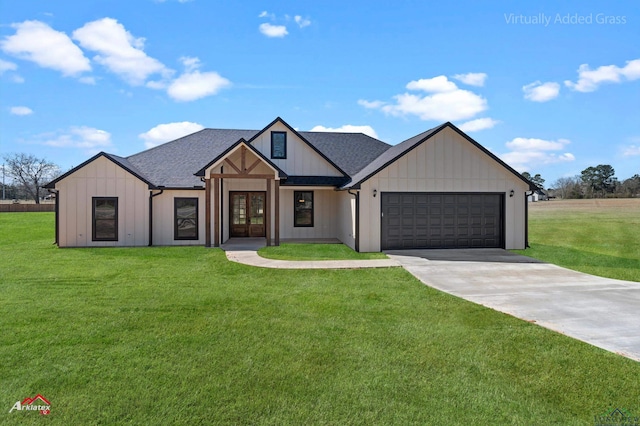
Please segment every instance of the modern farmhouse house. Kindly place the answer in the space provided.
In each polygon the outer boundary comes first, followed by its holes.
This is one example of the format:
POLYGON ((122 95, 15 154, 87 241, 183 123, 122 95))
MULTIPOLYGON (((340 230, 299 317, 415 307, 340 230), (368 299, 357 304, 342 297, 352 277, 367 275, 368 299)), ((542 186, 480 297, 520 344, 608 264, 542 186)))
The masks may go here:
POLYGON ((392 146, 363 134, 296 131, 279 117, 261 130, 206 129, 128 157, 100 153, 46 185, 56 195, 56 243, 61 247, 169 245, 192 245, 217 246, 231 238, 264 237, 268 245, 279 245, 283 239, 337 239, 359 252, 406 248, 464 248, 489 247, 520 249, 527 245, 527 192, 535 188, 529 181, 449 122, 392 146))

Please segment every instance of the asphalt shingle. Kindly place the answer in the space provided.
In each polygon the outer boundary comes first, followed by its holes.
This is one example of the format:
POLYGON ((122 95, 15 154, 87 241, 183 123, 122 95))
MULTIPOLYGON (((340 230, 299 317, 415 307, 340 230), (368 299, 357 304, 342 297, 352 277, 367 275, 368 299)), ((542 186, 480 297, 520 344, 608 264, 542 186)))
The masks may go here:
MULTIPOLYGON (((199 177, 193 175, 222 153, 241 138, 248 140, 261 131, 257 130, 204 129, 198 132, 133 155, 126 158, 110 156, 117 161, 135 171, 142 177, 156 185, 171 188, 185 188, 202 185, 199 177)), ((350 176, 356 173, 381 154, 390 148, 388 144, 360 133, 299 132, 302 137, 350 176)))

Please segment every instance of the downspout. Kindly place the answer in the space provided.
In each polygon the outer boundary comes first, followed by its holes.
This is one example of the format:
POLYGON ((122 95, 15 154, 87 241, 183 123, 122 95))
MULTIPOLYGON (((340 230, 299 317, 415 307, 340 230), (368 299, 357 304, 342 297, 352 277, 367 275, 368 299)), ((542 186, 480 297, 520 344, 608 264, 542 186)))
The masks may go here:
POLYGON ((154 189, 150 190, 149 203, 149 241, 148 246, 152 246, 153 242, 153 236, 152 238, 153 228, 153 198, 157 196, 162 194, 165 190, 161 188, 159 193, 153 194, 153 190, 154 189))
POLYGON ((54 209, 55 213, 55 239, 54 243, 55 245, 59 245, 59 190, 53 189, 48 189, 49 193, 51 193, 55 194, 55 205, 54 209))
POLYGON ((355 237, 354 235, 355 243, 355 252, 359 252, 359 245, 360 240, 359 236, 360 232, 360 209, 359 196, 359 192, 352 193, 350 188, 347 192, 351 195, 355 197, 356 206, 355 213, 356 217, 355 222, 355 237))
MULTIPOLYGON (((220 205, 220 227, 221 239, 220 237, 221 242, 223 241, 224 237, 224 180, 222 177, 220 180, 220 201, 219 199, 220 205)), ((224 174, 224 166, 220 166, 220 174, 224 174)))
POLYGON ((525 191, 524 204, 525 202, 525 248, 530 248, 529 242, 528 239, 528 200, 529 192, 532 194, 534 192, 532 191, 525 191))

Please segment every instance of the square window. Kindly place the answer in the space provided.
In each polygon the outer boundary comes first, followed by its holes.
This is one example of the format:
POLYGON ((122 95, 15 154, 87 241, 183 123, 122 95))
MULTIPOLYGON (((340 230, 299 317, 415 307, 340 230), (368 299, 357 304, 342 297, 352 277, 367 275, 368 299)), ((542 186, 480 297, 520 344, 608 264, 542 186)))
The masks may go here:
POLYGON ((286 159, 287 149, 287 136, 286 132, 271 132, 271 159, 286 159))
POLYGON ((118 197, 92 197, 92 241, 118 241, 118 197))
POLYGON ((314 227, 313 195, 313 191, 294 191, 294 227, 314 227))
POLYGON ((174 240, 198 240, 198 198, 182 198, 176 197, 174 200, 174 240))

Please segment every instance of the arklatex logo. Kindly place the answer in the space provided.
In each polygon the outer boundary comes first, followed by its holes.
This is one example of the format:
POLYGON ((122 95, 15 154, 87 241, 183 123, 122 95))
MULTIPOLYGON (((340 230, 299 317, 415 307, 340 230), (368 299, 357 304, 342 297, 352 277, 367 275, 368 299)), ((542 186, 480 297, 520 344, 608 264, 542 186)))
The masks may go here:
POLYGON ((17 401, 8 413, 15 411, 39 411, 41 415, 46 415, 50 414, 50 410, 51 406, 50 402, 40 394, 39 394, 32 398, 27 398, 22 401, 23 402, 17 401))

